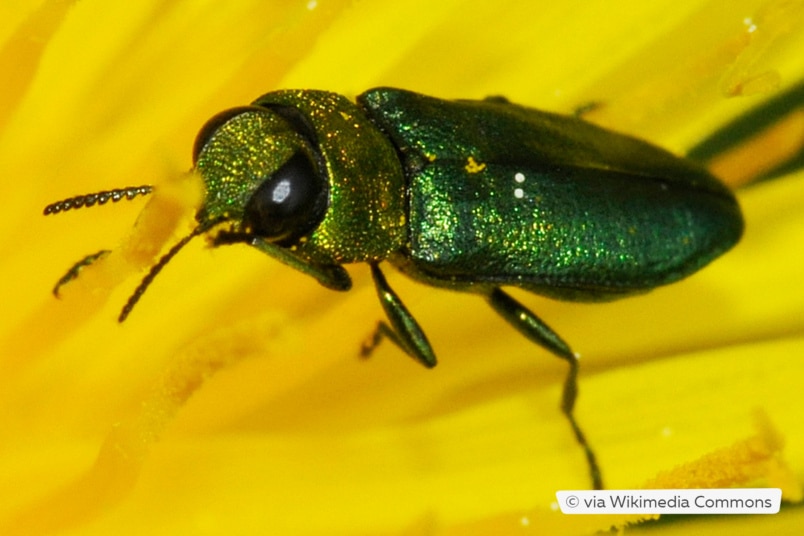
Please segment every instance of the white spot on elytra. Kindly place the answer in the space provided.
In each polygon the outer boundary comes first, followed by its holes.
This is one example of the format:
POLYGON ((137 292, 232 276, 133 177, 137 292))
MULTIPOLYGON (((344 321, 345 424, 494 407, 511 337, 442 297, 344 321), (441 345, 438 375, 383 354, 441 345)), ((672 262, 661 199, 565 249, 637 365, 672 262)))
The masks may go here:
POLYGON ((317 6, 317 1, 315 0, 309 0, 307 4, 307 9, 310 10, 314 10, 317 6))
MULTIPOLYGON (((518 172, 514 174, 514 179, 516 183, 521 184, 525 181, 525 176, 522 172, 518 172)), ((521 200, 524 196, 524 190, 521 188, 514 188, 514 197, 521 200)))

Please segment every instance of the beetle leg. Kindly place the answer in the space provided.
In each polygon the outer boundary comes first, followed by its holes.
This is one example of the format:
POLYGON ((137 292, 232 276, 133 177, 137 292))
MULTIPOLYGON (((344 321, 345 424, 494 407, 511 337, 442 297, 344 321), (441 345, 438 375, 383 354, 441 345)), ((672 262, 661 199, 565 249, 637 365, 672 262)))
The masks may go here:
POLYGON ((362 358, 369 358, 385 337, 389 339, 396 345, 404 350, 403 344, 396 335, 392 328, 384 321, 380 320, 371 335, 362 344, 360 353, 362 358))
POLYGON ((52 290, 53 295, 60 298, 60 291, 61 287, 78 277, 81 270, 86 267, 92 264, 96 261, 106 256, 110 253, 110 250, 101 250, 96 253, 88 255, 73 265, 58 281, 52 290))
POLYGON ((532 312, 499 288, 494 288, 488 295, 489 302, 493 309, 515 328, 527 338, 546 349, 569 364, 569 369, 563 389, 561 409, 569 421, 577 441, 584 450, 587 459, 594 489, 603 489, 601 473, 594 454, 574 416, 574 407, 578 392, 577 376, 579 367, 577 354, 573 352, 565 341, 532 312))
POLYGON ((214 246, 229 245, 240 243, 246 243, 292 268, 313 277, 326 288, 338 291, 346 291, 351 288, 352 282, 348 272, 340 265, 319 265, 306 261, 291 253, 288 249, 269 242, 257 236, 244 233, 234 233, 222 231, 217 234, 214 240, 214 246))
POLYGON ((389 286, 385 278, 376 263, 371 263, 371 270, 379 298, 390 324, 380 323, 368 347, 364 345, 362 353, 366 356, 379 342, 383 336, 387 337, 410 356, 429 368, 434 367, 437 363, 436 358, 429 342, 418 324, 396 294, 389 286))

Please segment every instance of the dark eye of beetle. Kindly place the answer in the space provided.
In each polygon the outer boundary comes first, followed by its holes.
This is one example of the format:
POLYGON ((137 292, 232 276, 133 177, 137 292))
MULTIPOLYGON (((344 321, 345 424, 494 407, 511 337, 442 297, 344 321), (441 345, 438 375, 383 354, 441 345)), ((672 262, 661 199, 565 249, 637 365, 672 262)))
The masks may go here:
POLYGON ((269 239, 282 245, 289 245, 315 227, 323 218, 327 205, 327 181, 318 173, 309 156, 302 152, 298 152, 260 185, 245 207, 244 222, 246 228, 252 233, 269 239))

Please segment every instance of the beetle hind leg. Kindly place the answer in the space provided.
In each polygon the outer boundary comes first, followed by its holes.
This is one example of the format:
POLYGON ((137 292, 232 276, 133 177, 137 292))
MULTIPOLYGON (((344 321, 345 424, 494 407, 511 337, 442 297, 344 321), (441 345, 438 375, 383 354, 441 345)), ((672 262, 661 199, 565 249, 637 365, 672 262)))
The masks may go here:
POLYGON ((494 288, 487 296, 489 302, 493 309, 528 339, 541 346, 568 363, 569 368, 563 388, 561 408, 571 426, 577 441, 583 449, 586 456, 594 489, 603 489, 602 476, 594 452, 588 442, 574 415, 574 407, 578 392, 577 378, 579 367, 578 357, 564 340, 532 312, 499 288, 494 288))

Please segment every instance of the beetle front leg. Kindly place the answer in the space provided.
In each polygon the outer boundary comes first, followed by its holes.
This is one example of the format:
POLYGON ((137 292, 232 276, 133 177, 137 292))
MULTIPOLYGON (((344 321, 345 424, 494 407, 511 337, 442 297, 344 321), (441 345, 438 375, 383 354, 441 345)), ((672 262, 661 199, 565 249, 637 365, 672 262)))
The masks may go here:
POLYGON ((367 356, 380 341, 383 337, 387 337, 406 353, 430 369, 435 366, 437 362, 431 346, 425 335, 416 321, 389 285, 376 263, 371 263, 371 270, 378 296, 391 325, 380 322, 372 338, 363 347, 361 352, 363 356, 367 356))
POLYGON ((494 288, 488 295, 489 302, 493 309, 515 328, 527 338, 546 349, 569 364, 569 368, 563 389, 561 409, 570 423, 577 441, 584 450, 587 460, 594 489, 603 489, 602 477, 595 455, 584 434, 577 422, 574 415, 574 407, 578 392, 577 378, 579 366, 577 354, 573 352, 565 341, 532 312, 499 288, 494 288))
POLYGON ((297 256, 288 249, 269 242, 261 237, 246 233, 241 233, 222 231, 215 236, 213 246, 230 245, 245 243, 251 246, 290 267, 313 277, 326 288, 337 291, 346 291, 351 288, 352 282, 348 272, 340 265, 321 265, 312 263, 297 256))
POLYGON ((101 250, 99 252, 85 256, 84 258, 77 262, 69 269, 65 275, 60 278, 52 290, 53 295, 58 298, 60 295, 60 289, 66 284, 76 279, 84 268, 91 265, 98 260, 107 256, 110 252, 110 250, 101 250))

